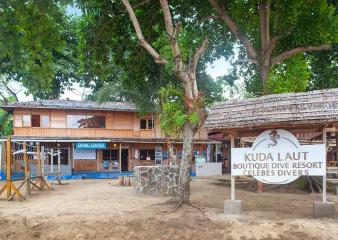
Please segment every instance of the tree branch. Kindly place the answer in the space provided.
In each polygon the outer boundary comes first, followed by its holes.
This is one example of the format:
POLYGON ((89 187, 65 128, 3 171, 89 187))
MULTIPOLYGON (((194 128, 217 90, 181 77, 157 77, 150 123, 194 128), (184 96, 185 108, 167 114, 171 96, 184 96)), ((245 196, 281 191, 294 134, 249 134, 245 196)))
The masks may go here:
POLYGON ((324 44, 322 45, 315 46, 297 47, 296 48, 289 50, 285 51, 282 53, 272 58, 271 61, 272 65, 276 64, 290 57, 302 52, 311 51, 319 51, 330 50, 332 49, 332 45, 330 44, 324 44))
POLYGON ((150 2, 150 0, 147 0, 140 2, 134 5, 132 8, 135 9, 141 6, 150 2))
POLYGON ((277 42, 280 37, 277 35, 275 36, 274 36, 271 40, 270 44, 267 50, 264 55, 264 58, 269 58, 269 60, 272 54, 272 52, 277 42))
POLYGON ((197 48, 194 54, 192 63, 191 64, 190 68, 192 73, 195 74, 196 72, 197 65, 200 58, 207 47, 208 45, 208 38, 205 38, 201 45, 197 48))
MULTIPOLYGON (((179 31, 174 31, 173 23, 169 7, 168 2, 167 0, 160 0, 161 5, 162 7, 164 18, 165 23, 170 42, 172 49, 174 57, 175 65, 175 69, 177 74, 181 74, 181 73, 183 69, 183 65, 181 53, 178 42, 177 43, 176 33, 179 31)), ((179 29, 179 23, 176 27, 176 29, 179 29)))
POLYGON ((215 19, 219 19, 219 16, 210 15, 203 17, 201 20, 203 21, 215 19))
POLYGON ((255 49, 253 47, 250 42, 243 34, 239 29, 237 25, 225 12, 220 6, 217 1, 218 0, 209 0, 209 3, 213 6, 216 11, 217 15, 224 21, 229 28, 232 33, 237 37, 247 50, 248 58, 255 62, 257 62, 257 53, 255 49))
POLYGON ((162 64, 166 64, 169 62, 168 61, 160 56, 145 39, 138 21, 132 8, 128 0, 122 0, 122 1, 125 6, 127 10, 134 27, 140 44, 155 60, 156 63, 162 64))

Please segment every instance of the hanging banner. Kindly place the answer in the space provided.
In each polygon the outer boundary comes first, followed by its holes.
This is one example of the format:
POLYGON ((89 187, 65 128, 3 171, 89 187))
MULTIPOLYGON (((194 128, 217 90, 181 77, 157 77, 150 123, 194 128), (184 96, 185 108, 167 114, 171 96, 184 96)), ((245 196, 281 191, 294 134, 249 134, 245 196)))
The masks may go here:
POLYGON ((268 184, 284 184, 289 183, 304 175, 319 176, 326 176, 326 147, 324 144, 308 145, 301 145, 295 136, 289 132, 281 129, 275 129, 273 130, 268 130, 260 134, 255 140, 251 148, 231 148, 231 172, 232 176, 252 176, 259 181, 268 184))

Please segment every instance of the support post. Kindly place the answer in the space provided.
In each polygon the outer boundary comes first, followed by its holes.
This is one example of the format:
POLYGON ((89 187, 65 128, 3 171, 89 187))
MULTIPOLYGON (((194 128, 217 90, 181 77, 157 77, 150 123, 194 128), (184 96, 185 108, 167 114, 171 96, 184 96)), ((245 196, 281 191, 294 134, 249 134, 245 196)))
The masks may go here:
POLYGON ((218 162, 218 157, 217 159, 218 155, 218 147, 216 142, 215 147, 215 159, 216 157, 215 162, 218 162))
POLYGON ((38 165, 37 163, 38 169, 38 185, 41 189, 44 188, 44 183, 41 179, 43 176, 42 169, 41 152, 41 148, 40 143, 37 143, 37 157, 38 165))
POLYGON ((10 186, 11 180, 11 142, 10 138, 7 138, 6 147, 6 161, 7 159, 6 166, 6 183, 8 184, 7 191, 7 199, 9 199, 11 195, 11 184, 10 186))
MULTIPOLYGON (((322 182, 323 188, 322 190, 323 194, 323 203, 326 203, 327 201, 327 184, 326 167, 326 161, 325 163, 325 175, 323 177, 323 184, 322 182)), ((323 143, 325 146, 325 150, 326 148, 327 149, 327 134, 324 128, 323 131, 323 143)), ((327 150, 326 150, 325 153, 326 154, 327 154, 327 150)))
POLYGON ((119 172, 121 173, 122 168, 121 163, 122 165, 122 155, 121 157, 122 151, 122 143, 120 143, 119 146, 119 172))
POLYGON ((58 153, 58 174, 61 174, 61 152, 59 148, 58 153))
POLYGON ((41 165, 42 175, 40 176, 44 176, 45 170, 45 160, 46 158, 45 147, 40 145, 40 144, 39 142, 41 157, 40 156, 41 161, 41 165))
MULTIPOLYGON (((234 175, 233 177, 231 172, 231 200, 235 200, 235 180, 234 175)), ((231 139, 231 149, 235 147, 235 138, 232 134, 231 139)), ((231 160, 232 162, 232 159, 231 160)))
MULTIPOLYGON (((313 213, 315 218, 326 217, 332 218, 336 218, 336 206, 335 202, 328 202, 327 199, 326 172, 326 160, 325 163, 325 174, 323 177, 323 181, 322 185, 323 185, 322 189, 323 195, 323 201, 321 202, 314 202, 313 205, 313 213)), ((327 135, 327 129, 323 128, 323 143, 325 146, 326 151, 325 152, 325 158, 327 154, 327 138, 326 133, 327 135)))
POLYGON ((44 152, 44 147, 39 144, 41 143, 37 143, 37 154, 38 166, 38 177, 36 183, 34 184, 33 185, 32 189, 36 188, 35 187, 39 190, 41 190, 45 188, 51 188, 44 177, 44 157, 43 157, 45 153, 44 152), (42 151, 42 155, 41 153, 42 151))
POLYGON ((50 165, 50 173, 53 174, 54 172, 54 160, 53 156, 54 158, 54 153, 53 149, 49 150, 51 151, 50 154, 51 158, 50 165))
POLYGON ((75 152, 75 145, 76 144, 72 143, 72 169, 76 168, 75 167, 75 160, 74 156, 75 152))
POLYGON ((11 179, 11 141, 10 137, 8 137, 6 143, 6 182, 4 186, 0 189, 0 196, 6 189, 7 191, 7 200, 11 200, 14 196, 16 193, 21 200, 25 200, 25 199, 22 195, 19 190, 22 185, 18 188, 16 188, 11 179), (13 196, 12 194, 12 190, 14 191, 13 196))
POLYGON ((26 195, 30 195, 31 194, 30 187, 30 178, 29 165, 27 155, 27 145, 25 141, 23 144, 23 154, 24 166, 24 170, 26 185, 26 195))

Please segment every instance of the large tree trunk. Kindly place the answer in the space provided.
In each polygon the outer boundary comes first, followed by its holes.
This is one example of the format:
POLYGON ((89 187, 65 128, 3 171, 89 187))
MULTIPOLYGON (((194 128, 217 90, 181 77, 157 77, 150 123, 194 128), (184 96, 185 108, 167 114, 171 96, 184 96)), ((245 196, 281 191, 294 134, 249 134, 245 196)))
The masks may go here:
POLYGON ((183 148, 182 159, 180 163, 180 171, 178 191, 178 198, 179 206, 180 204, 189 202, 190 194, 190 176, 189 171, 191 168, 192 161, 193 145, 194 127, 190 122, 186 122, 184 125, 183 130, 183 148))
POLYGON ((176 160, 176 156, 175 158, 173 151, 173 148, 170 137, 168 136, 166 136, 166 141, 168 153, 168 165, 175 165, 177 164, 176 160))
POLYGON ((270 70, 270 66, 271 67, 269 63, 261 63, 259 67, 259 71, 261 80, 264 93, 264 94, 268 94, 269 93, 268 84, 270 70))

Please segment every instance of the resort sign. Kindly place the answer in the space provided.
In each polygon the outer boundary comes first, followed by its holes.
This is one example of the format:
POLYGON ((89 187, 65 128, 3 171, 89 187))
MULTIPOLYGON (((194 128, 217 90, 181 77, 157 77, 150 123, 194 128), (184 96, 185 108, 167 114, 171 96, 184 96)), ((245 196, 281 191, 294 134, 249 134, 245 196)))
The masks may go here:
POLYGON ((287 131, 278 129, 264 131, 256 138, 251 148, 233 148, 231 151, 232 160, 231 169, 232 176, 245 176, 250 175, 261 182, 269 184, 284 184, 289 183, 304 175, 319 176, 325 176, 326 172, 326 147, 324 144, 310 145, 301 145, 294 135, 287 131))

